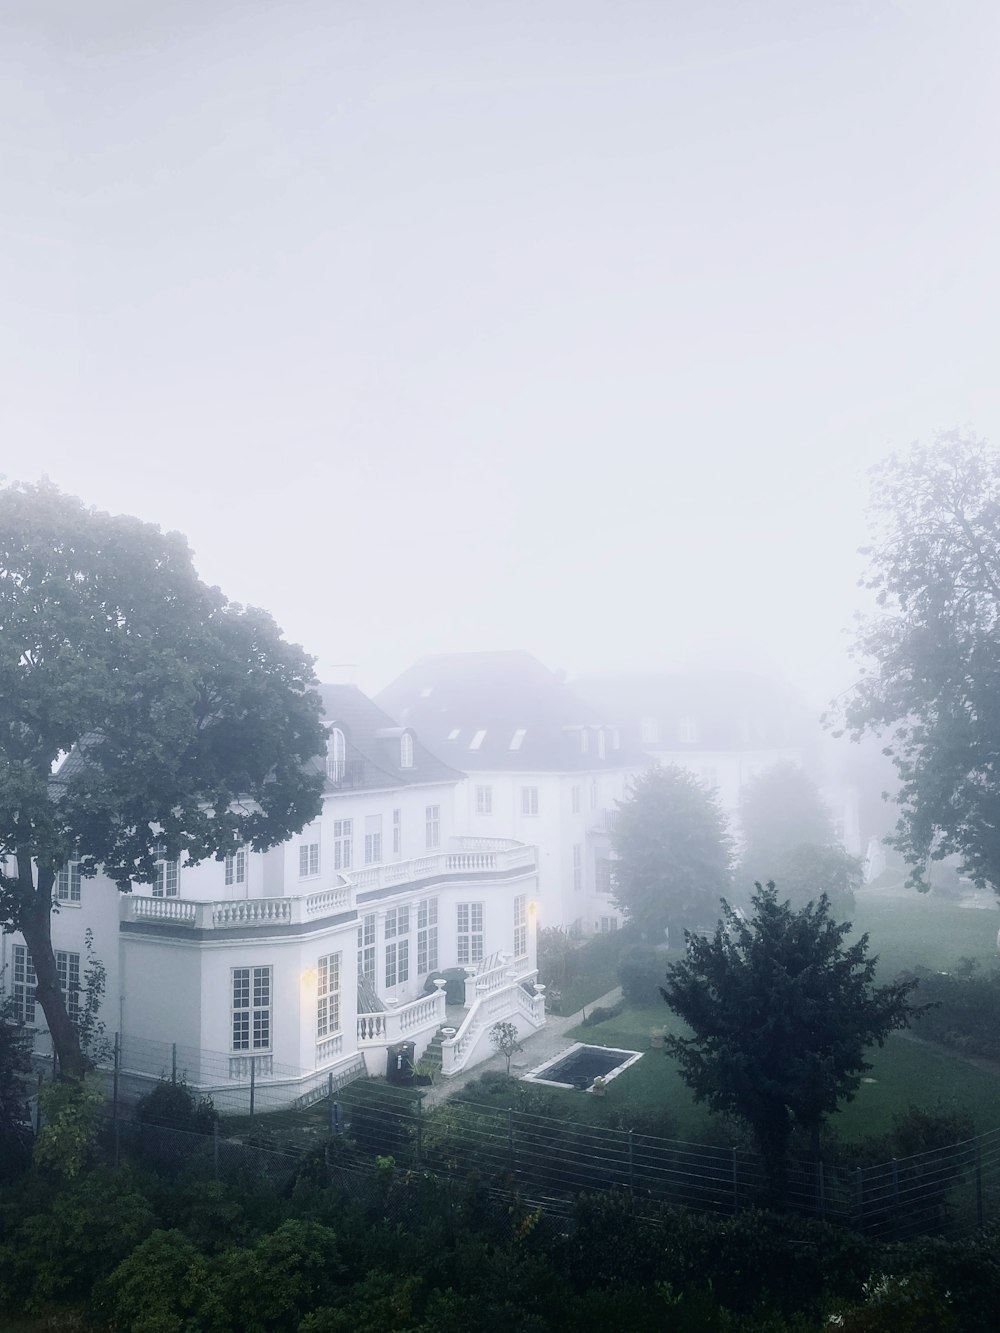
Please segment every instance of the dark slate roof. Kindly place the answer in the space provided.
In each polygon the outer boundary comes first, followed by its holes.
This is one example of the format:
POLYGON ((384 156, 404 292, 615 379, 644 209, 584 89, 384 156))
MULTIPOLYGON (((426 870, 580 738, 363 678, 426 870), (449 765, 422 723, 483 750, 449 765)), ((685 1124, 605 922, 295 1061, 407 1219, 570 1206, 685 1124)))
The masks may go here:
POLYGON ((377 695, 378 702, 406 724, 414 726, 432 748, 454 766, 470 772, 504 770, 533 772, 590 771, 645 767, 648 757, 621 735, 619 749, 614 748, 609 718, 580 699, 559 677, 526 651, 433 655, 421 659, 377 695), (598 731, 605 729, 605 757, 599 756, 598 731), (580 732, 588 732, 588 750, 584 751, 580 732))
POLYGON ((573 690, 622 728, 634 743, 640 743, 642 719, 653 718, 659 727, 659 741, 644 748, 655 751, 692 750, 748 750, 793 747, 812 744, 820 723, 790 686, 784 682, 746 672, 717 670, 685 673, 645 674, 579 678, 573 682, 573 690), (689 719, 694 722, 696 741, 683 741, 682 724, 689 719))
MULTIPOLYGON (((327 779, 327 791, 359 790, 422 785, 428 783, 458 783, 464 775, 441 760, 423 745, 411 726, 402 726, 354 685, 319 685, 319 692, 323 701, 325 724, 343 731, 346 744, 346 761, 341 781, 327 779), (400 766, 402 734, 409 731, 413 742, 413 766, 405 769, 400 766)), ((316 760, 318 767, 325 772, 325 758, 316 760)))

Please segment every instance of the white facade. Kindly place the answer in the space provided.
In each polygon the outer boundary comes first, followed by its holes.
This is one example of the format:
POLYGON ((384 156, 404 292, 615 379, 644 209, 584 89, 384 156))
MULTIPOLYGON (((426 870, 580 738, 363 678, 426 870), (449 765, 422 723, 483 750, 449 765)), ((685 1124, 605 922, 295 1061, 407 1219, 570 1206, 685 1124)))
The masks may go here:
MULTIPOLYGON (((489 1055, 486 1018, 510 1017, 523 1033, 544 1023, 544 1002, 524 988, 534 980, 538 885, 535 848, 506 839, 482 845, 476 839, 456 836, 456 784, 443 783, 328 793, 320 816, 298 836, 264 854, 245 853, 224 861, 164 866, 160 881, 121 896, 109 880, 63 877, 74 900, 60 903, 52 922, 53 945, 70 978, 86 969, 85 931, 93 931, 93 951, 108 971, 102 1018, 109 1033, 120 1033, 124 1067, 157 1077, 177 1049, 182 1071, 192 1085, 211 1090, 221 1104, 250 1078, 287 1085, 290 1097, 306 1094, 330 1075, 365 1062, 368 1073, 385 1073, 387 1046, 403 1040, 414 1041, 418 1058, 446 1020, 444 992, 423 990, 431 974, 459 966, 479 975, 467 986, 465 1011, 446 1015, 459 1032, 442 1053, 445 1074, 489 1055), (384 1008, 369 1012, 359 1007, 358 970, 364 970, 384 1008)), ((0 941, 7 985, 30 1010, 23 940, 14 934, 0 941)), ((40 1007, 26 1015, 38 1025, 38 1050, 48 1049, 40 1007)))

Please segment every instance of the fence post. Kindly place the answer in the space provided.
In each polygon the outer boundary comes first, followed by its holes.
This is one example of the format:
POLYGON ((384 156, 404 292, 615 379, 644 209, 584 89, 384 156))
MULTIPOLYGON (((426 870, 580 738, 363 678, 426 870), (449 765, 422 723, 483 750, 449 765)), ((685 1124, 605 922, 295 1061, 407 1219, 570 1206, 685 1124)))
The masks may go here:
POLYGON ((219 1137, 218 1120, 213 1120, 213 1162, 214 1176, 217 1181, 219 1174, 219 1137))
POLYGON ((855 1201, 856 1213, 859 1226, 863 1224, 863 1168, 857 1167, 855 1175, 855 1189, 856 1197, 855 1201))
POLYGON ((824 1168, 822 1160, 818 1158, 817 1163, 817 1192, 818 1214, 821 1221, 825 1221, 825 1181, 824 1168))
POLYGON ((250 1074, 250 1105, 249 1112, 251 1120, 254 1116, 255 1110, 255 1076, 256 1058, 251 1055, 250 1074))
POLYGON ((417 1102, 416 1150, 416 1165, 419 1169, 421 1165, 422 1155, 422 1108, 423 1102, 421 1097, 417 1102))
POLYGON ((511 1173, 513 1174, 515 1170, 514 1145, 512 1112, 512 1108, 508 1107, 508 1147, 511 1173))
POLYGON ((975 1159, 976 1193, 977 1224, 980 1230, 984 1227, 982 1181, 981 1144, 981 1140, 978 1136, 975 1141, 975 1159))
POLYGON ((117 1128, 119 1109, 119 1080, 121 1057, 121 1050, 120 1033, 116 1032, 114 1036, 113 1057, 113 1099, 112 1108, 113 1122, 117 1128))
POLYGON ((329 1187, 331 1178, 330 1163, 329 1140, 324 1145, 325 1176, 327 1187, 329 1187))
POLYGON ((628 1166, 629 1188, 630 1195, 634 1195, 634 1133, 631 1127, 628 1131, 628 1166))
POLYGON ((734 1147, 731 1151, 731 1164, 733 1196, 733 1211, 734 1215, 739 1211, 739 1188, 738 1165, 738 1150, 734 1147))
POLYGON ((891 1160, 893 1199, 894 1234, 898 1235, 899 1229, 899 1210, 900 1206, 898 1161, 894 1156, 891 1160))
POLYGON ((171 1083, 176 1085, 177 1077, 177 1048, 176 1043, 172 1043, 171 1054, 171 1083))

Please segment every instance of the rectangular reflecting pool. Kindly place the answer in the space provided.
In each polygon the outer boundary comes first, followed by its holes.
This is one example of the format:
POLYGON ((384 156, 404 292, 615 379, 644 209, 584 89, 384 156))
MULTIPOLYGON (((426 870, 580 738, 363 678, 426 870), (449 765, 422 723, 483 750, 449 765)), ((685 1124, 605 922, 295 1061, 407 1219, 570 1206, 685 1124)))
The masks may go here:
POLYGON ((591 1089, 595 1078, 601 1077, 608 1082, 642 1057, 642 1052, 576 1043, 522 1077, 526 1080, 558 1087, 585 1090, 591 1089))

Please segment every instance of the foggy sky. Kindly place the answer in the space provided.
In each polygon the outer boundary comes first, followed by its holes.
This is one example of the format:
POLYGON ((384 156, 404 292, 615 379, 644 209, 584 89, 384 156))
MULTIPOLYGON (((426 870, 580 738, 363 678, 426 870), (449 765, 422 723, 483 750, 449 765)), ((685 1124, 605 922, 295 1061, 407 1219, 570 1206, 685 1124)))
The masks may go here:
POLYGON ((723 4, 630 0, 400 2, 1 0, 0 78, 3 474, 26 480, 43 475, 102 508, 133 513, 189 536, 201 574, 235 599, 262 605, 327 668, 354 661, 360 685, 374 691, 421 653, 521 646, 569 672, 670 666, 695 657, 741 666, 774 663, 820 704, 852 677, 842 655, 857 591, 867 467, 889 449, 963 423, 1000 443, 998 353, 996 4, 890 0, 723 4))

